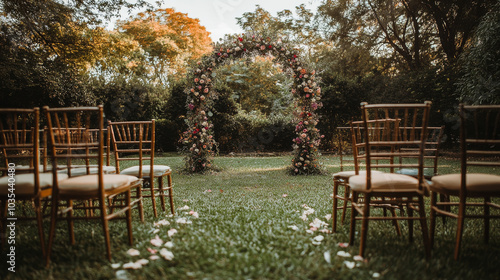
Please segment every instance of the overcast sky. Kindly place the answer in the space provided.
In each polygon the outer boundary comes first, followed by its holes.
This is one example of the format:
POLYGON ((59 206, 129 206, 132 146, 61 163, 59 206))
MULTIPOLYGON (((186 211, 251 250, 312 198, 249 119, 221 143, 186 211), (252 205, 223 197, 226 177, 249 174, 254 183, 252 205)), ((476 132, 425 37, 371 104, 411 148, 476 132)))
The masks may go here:
MULTIPOLYGON (((242 33, 241 29, 237 24, 236 17, 240 17, 246 12, 254 12, 257 4, 275 16, 277 12, 286 9, 295 11, 295 7, 305 3, 306 7, 314 11, 321 0, 164 0, 161 8, 169 8, 173 7, 177 12, 187 13, 189 17, 199 19, 201 25, 205 26, 210 33, 210 37, 214 42, 221 38, 226 34, 238 33, 242 33)), ((156 2, 153 0, 147 0, 152 3, 156 2)), ((128 16, 124 15, 124 19, 128 16)))

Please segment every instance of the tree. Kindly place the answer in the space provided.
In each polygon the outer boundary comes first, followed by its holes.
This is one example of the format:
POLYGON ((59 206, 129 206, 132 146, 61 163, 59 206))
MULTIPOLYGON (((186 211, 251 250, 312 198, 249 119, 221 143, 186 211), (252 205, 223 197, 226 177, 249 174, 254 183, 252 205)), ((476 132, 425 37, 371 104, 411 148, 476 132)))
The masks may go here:
POLYGON ((497 2, 493 9, 483 18, 476 31, 472 46, 460 58, 460 63, 462 67, 462 76, 459 80, 458 85, 458 91, 460 95, 460 100, 469 104, 500 104, 500 39, 498 35, 500 32, 500 2, 497 2))
POLYGON ((175 74, 182 75, 186 73, 184 69, 189 61, 198 59, 203 55, 212 50, 209 34, 204 27, 199 24, 199 20, 190 18, 186 14, 178 12, 170 8, 140 13, 127 21, 119 21, 117 24, 118 30, 132 37, 146 53, 149 63, 152 67, 154 79, 166 85, 169 74, 175 74))

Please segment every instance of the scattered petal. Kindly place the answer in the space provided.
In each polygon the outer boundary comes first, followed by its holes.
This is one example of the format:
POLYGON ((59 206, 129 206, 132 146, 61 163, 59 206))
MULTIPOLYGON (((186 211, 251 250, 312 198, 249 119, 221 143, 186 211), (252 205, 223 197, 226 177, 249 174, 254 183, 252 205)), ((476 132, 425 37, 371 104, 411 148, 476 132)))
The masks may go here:
POLYGON ((348 268, 351 269, 355 267, 355 262, 348 261, 344 261, 344 265, 348 268))
POLYGON ((317 228, 322 228, 320 227, 328 226, 328 224, 324 222, 317 218, 315 218, 309 225, 309 226, 317 228))
POLYGON ((181 210, 189 210, 190 209, 189 206, 186 205, 180 208, 178 209, 181 210))
POLYGON ((111 264, 111 267, 114 269, 116 269, 120 267, 121 265, 121 263, 113 263, 115 264, 111 264))
POLYGON ((358 261, 363 261, 364 259, 362 256, 358 255, 357 255, 353 257, 353 260, 358 261))
POLYGON ((188 199, 184 199, 183 202, 189 202, 189 200, 188 199))
POLYGON ((154 223, 154 226, 158 227, 159 226, 165 226, 170 224, 170 222, 165 219, 163 219, 159 221, 154 223))
POLYGON ((286 198, 288 195, 289 194, 283 194, 282 197, 286 198))
POLYGON ((306 233, 312 234, 314 232, 309 229, 307 231, 306 229, 306 233))
POLYGON ((123 266, 124 269, 138 269, 142 268, 142 265, 138 263, 130 262, 129 263, 125 263, 123 266))
POLYGON ((325 253, 324 251, 324 258, 326 262, 330 264, 331 262, 331 256, 330 251, 326 251, 325 253))
POLYGON ((115 272, 116 279, 121 280, 126 280, 130 279, 128 273, 124 270, 119 270, 115 272))
POLYGON ((156 255, 152 255, 148 258, 151 260, 158 260, 160 257, 156 255))
POLYGON ((171 261, 174 257, 173 253, 165 248, 164 248, 160 250, 160 255, 167 260, 171 261))
POLYGON ((191 210, 189 213, 191 215, 196 218, 199 218, 199 214, 196 212, 191 210))
POLYGON ((167 234, 168 234, 169 237, 173 237, 172 236, 177 233, 177 230, 172 228, 173 229, 168 230, 167 234))
POLYGON ((315 231, 319 230, 318 229, 317 227, 312 227, 308 230, 315 231))
POLYGON ((376 272, 372 274, 372 277, 375 278, 379 278, 381 276, 380 273, 376 272))
POLYGON ((350 245, 347 243, 338 243, 337 245, 342 248, 346 248, 350 245))
POLYGON ((140 254, 140 252, 136 249, 129 249, 127 252, 128 255, 133 256, 139 256, 140 254))
POLYGON ((288 228, 293 229, 291 230, 297 231, 299 228, 295 225, 291 225, 293 226, 288 226, 288 228))
POLYGON ((325 214, 325 219, 328 220, 329 220, 333 217, 332 216, 331 214, 327 214, 326 216, 325 214))
POLYGON ((152 254, 156 254, 158 251, 155 249, 149 248, 148 246, 147 250, 152 254))
POLYGON ((337 254, 337 256, 344 257, 351 257, 351 254, 347 252, 343 251, 338 251, 337 254))
POLYGON ((163 244, 163 240, 160 239, 158 235, 156 235, 155 238, 150 241, 152 245, 157 246, 155 247, 159 247, 163 244))
POLYGON ((160 232, 160 230, 159 229, 155 229, 153 232, 153 234, 156 234, 160 232))
POLYGON ((170 248, 174 247, 174 246, 173 242, 169 241, 167 242, 166 242, 164 246, 168 248, 170 248))
POLYGON ((135 262, 143 266, 148 264, 149 262, 149 260, 145 259, 141 259, 135 262))
POLYGON ((329 234, 333 232, 332 231, 328 229, 322 229, 318 231, 324 233, 325 233, 329 234))
POLYGON ((176 223, 181 224, 191 224, 192 222, 193 221, 189 221, 185 218, 180 218, 176 220, 176 223))
POLYGON ((324 240, 324 236, 320 235, 317 236, 313 238, 315 241, 316 241, 320 242, 324 240))
POLYGON ((210 192, 212 192, 211 189, 209 189, 204 192, 212 193, 210 192))
POLYGON ((307 221, 308 217, 307 219, 307 215, 301 215, 300 217, 303 221, 307 221))

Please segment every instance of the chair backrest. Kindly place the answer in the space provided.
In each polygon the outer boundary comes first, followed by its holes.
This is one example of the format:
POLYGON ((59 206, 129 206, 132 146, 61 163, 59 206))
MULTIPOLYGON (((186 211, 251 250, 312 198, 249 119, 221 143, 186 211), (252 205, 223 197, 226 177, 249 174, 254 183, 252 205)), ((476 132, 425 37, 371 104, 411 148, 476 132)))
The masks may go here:
POLYGON ((386 168, 393 172, 398 169, 405 168, 415 168, 419 171, 417 177, 421 183, 423 180, 423 168, 425 145, 427 138, 427 126, 431 102, 427 101, 425 103, 413 104, 371 104, 361 103, 362 115, 362 121, 353 122, 353 135, 356 135, 355 139, 356 153, 356 161, 358 165, 361 160, 365 160, 367 173, 367 188, 371 187, 371 170, 374 169, 386 168), (413 149, 418 149, 417 156, 413 149))
POLYGON ((476 168, 475 172, 487 173, 491 172, 491 167, 500 167, 500 105, 468 105, 460 104, 459 108, 460 112, 461 126, 460 138, 461 140, 461 162, 462 186, 463 191, 465 192, 465 179, 468 167, 476 168))
POLYGON ((44 107, 47 119, 47 136, 49 140, 49 149, 52 160, 53 167, 53 173, 57 176, 57 170, 63 169, 67 170, 67 174, 71 177, 73 168, 87 168, 87 174, 96 173, 89 170, 92 168, 98 167, 99 183, 99 187, 103 190, 102 182, 103 174, 103 159, 104 143, 103 106, 96 107, 51 108, 44 107))
POLYGON ((29 172, 34 174, 35 190, 36 195, 39 191, 39 166, 40 162, 39 145, 39 131, 40 113, 38 107, 33 109, 0 109, 0 147, 3 157, 0 166, 0 173, 5 175, 17 165, 27 164, 29 168, 23 171, 29 172))
POLYGON ((125 161, 136 161, 139 167, 139 177, 143 177, 143 175, 150 175, 153 173, 155 142, 155 121, 154 119, 150 121, 136 121, 108 122, 108 134, 111 139, 111 144, 115 158, 117 173, 120 173, 120 162, 125 161), (151 174, 143 174, 142 169, 143 165, 150 165, 150 170, 151 174))
POLYGON ((346 155, 352 155, 353 153, 352 141, 351 132, 351 127, 337 127, 337 135, 336 133, 337 140, 337 146, 340 162, 340 171, 344 171, 344 168, 347 163, 353 163, 354 160, 353 160, 346 158, 346 155))

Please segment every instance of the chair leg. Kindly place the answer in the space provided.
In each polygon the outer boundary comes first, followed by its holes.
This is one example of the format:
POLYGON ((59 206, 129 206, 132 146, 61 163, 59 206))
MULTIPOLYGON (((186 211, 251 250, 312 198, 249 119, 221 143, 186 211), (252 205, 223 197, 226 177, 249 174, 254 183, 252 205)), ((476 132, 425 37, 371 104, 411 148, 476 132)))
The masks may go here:
POLYGON ((162 176, 158 178, 158 189, 161 205, 162 209, 165 213, 166 210, 165 201, 165 195, 163 187, 163 176, 162 176))
POLYGON ((437 198, 437 194, 438 193, 432 192, 431 196, 430 213, 430 247, 433 248, 434 244, 434 240, 436 221, 436 212, 434 208, 435 207, 436 207, 437 198))
POLYGON ((491 198, 489 197, 485 197, 484 200, 484 243, 487 244, 489 243, 489 239, 490 221, 490 214, 489 203, 491 202, 491 198))
POLYGON ((350 229, 350 233, 349 244, 351 247, 354 243, 355 233, 355 226, 356 220, 355 218, 357 215, 358 214, 356 208, 355 210, 355 205, 358 201, 358 193, 356 192, 352 192, 351 210, 350 229))
POLYGON ((364 202, 362 218, 362 226, 361 231, 360 246, 359 255, 363 257, 364 257, 365 247, 366 249, 366 243, 369 221, 370 210, 371 196, 370 194, 365 194, 364 198, 364 202))
POLYGON ((332 218, 332 232, 336 232, 337 222, 337 214, 336 216, 337 210, 337 204, 338 200, 337 197, 338 193, 338 189, 339 181, 334 179, 333 182, 334 182, 333 187, 333 199, 332 218))
MULTIPOLYGON (((392 219, 393 226, 395 227, 396 232, 398 236, 401 236, 401 228, 399 224, 398 220, 394 219, 392 219)), ((396 209, 392 208, 389 208, 389 210, 391 213, 392 217, 397 217, 396 209)), ((388 209, 384 207, 384 210, 388 209)))
POLYGON ((156 200, 154 186, 154 177, 151 177, 150 180, 149 184, 149 188, 151 196, 152 203, 154 216, 156 219, 157 215, 156 200))
POLYGON ((457 227, 456 240, 454 258, 456 260, 458 260, 462 236, 463 234, 463 228, 465 217, 465 211, 466 203, 465 198, 460 198, 459 210, 457 222, 457 227))
POLYGON ((43 220, 43 214, 41 211, 41 202, 39 198, 36 198, 34 202, 35 206, 35 210, 37 223, 41 248, 42 254, 44 257, 46 253, 45 250, 45 241, 44 237, 43 220))
POLYGON ((167 180, 169 191, 169 198, 170 202, 171 210, 172 215, 175 215, 174 205, 173 194, 172 178, 170 173, 168 176, 167 174, 167 180))
POLYGON ((110 242, 109 223, 107 215, 109 214, 107 212, 105 198, 102 198, 99 200, 100 204, 101 220, 102 224, 105 241, 107 258, 111 261, 111 246, 110 242))
POLYGON ((344 181, 344 202, 342 214, 341 219, 341 223, 344 224, 347 208, 348 201, 350 201, 350 188, 348 184, 344 181))
POLYGON ((409 206, 411 205, 407 205, 408 217, 409 237, 409 241, 412 242, 414 241, 414 228, 413 224, 414 224, 412 217, 413 219, 413 209, 409 206))
POLYGON ((67 203, 67 207, 71 209, 71 210, 68 211, 67 215, 68 221, 67 219, 68 225, 68 231, 70 243, 72 245, 76 244, 75 243, 74 227, 73 214, 73 202, 72 200, 68 200, 67 203))
POLYGON ((132 215, 131 196, 131 190, 128 190, 126 193, 126 207, 128 207, 127 211, 126 212, 126 218, 127 226, 129 241, 129 245, 133 246, 133 242, 132 223, 132 215))
POLYGON ((421 196, 419 196, 419 202, 418 209, 419 213, 422 232, 426 258, 428 261, 431 257, 431 245, 429 239, 429 232, 428 230, 426 216, 425 211, 425 207, 424 198, 421 196))
POLYGON ((53 193, 52 195, 52 199, 51 218, 50 227, 47 245, 46 248, 47 248, 45 258, 45 266, 48 268, 50 264, 50 257, 52 249, 54 238, 55 233, 55 229, 57 221, 58 201, 58 197, 57 195, 53 193))
POLYGON ((142 186, 138 186, 136 189, 136 199, 140 200, 139 201, 138 204, 138 209, 141 222, 144 223, 143 203, 142 194, 142 186))

